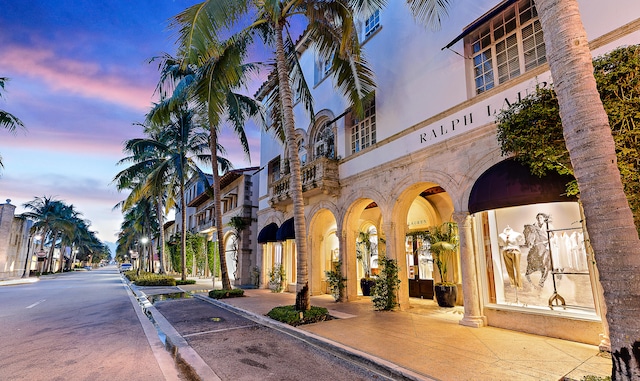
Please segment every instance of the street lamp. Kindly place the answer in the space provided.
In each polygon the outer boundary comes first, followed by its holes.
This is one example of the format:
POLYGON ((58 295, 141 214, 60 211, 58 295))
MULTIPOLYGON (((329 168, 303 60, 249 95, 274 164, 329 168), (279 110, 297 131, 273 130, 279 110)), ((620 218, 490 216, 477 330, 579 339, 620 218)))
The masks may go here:
MULTIPOLYGON (((140 242, 142 245, 142 253, 141 264, 144 265, 144 258, 147 258, 147 254, 145 250, 146 249, 146 245, 149 241, 149 239, 148 238, 143 236, 143 237, 140 238, 140 242)), ((151 266, 145 270, 150 271, 151 266)))
POLYGON ((22 278, 25 278, 29 277, 30 273, 30 263, 31 258, 30 253, 32 245, 34 240, 39 240, 42 238, 39 234, 34 236, 30 236, 28 240, 28 244, 26 257, 25 262, 25 269, 22 278))

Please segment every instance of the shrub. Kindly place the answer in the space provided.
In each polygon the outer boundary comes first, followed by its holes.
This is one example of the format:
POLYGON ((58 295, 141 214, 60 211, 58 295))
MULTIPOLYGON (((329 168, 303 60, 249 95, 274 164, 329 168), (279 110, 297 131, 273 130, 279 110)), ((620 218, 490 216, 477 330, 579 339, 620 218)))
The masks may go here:
POLYGON ((347 279, 342 276, 341 267, 341 261, 338 261, 336 264, 334 269, 330 271, 325 271, 326 278, 330 288, 335 301, 340 301, 343 295, 343 291, 346 286, 345 282, 347 279))
POLYGON ((196 280, 190 279, 184 280, 184 281, 180 279, 176 279, 176 285, 186 285, 195 284, 196 282, 196 280))
POLYGON ((267 315, 269 317, 275 320, 294 326, 319 322, 329 320, 331 319, 327 309, 322 307, 312 306, 310 310, 307 311, 297 311, 294 305, 289 305, 287 306, 281 306, 273 308, 267 315), (301 320, 301 312, 303 315, 301 320))
POLYGON ((136 270, 129 270, 124 272, 125 277, 126 277, 129 281, 134 282, 137 280, 138 276, 136 270))
POLYGON ((239 297, 243 297, 244 295, 244 290, 240 289, 235 289, 227 290, 221 289, 223 290, 213 290, 209 291, 209 296, 210 298, 219 299, 230 298, 239 297))
POLYGON ((371 292, 372 294, 372 300, 375 310, 391 310, 397 306, 396 294, 400 281, 398 277, 398 266, 396 260, 386 258, 386 257, 379 258, 379 266, 380 272, 377 278, 374 286, 371 292))
POLYGON ((172 277, 168 276, 149 273, 141 273, 134 282, 135 285, 140 286, 176 286, 176 280, 172 277))
POLYGON ((268 276, 269 274, 269 287, 272 292, 276 293, 283 292, 286 280, 286 274, 284 266, 280 263, 276 263, 273 268, 273 269, 269 271, 268 276))

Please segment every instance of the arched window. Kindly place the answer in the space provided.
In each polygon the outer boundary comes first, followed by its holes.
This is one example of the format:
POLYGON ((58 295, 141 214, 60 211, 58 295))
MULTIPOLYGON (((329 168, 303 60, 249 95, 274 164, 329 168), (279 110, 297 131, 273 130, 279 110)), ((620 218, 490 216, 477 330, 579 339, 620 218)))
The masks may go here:
POLYGON ((314 141, 314 157, 322 157, 335 158, 335 141, 333 129, 329 121, 324 121, 322 127, 317 130, 314 141))

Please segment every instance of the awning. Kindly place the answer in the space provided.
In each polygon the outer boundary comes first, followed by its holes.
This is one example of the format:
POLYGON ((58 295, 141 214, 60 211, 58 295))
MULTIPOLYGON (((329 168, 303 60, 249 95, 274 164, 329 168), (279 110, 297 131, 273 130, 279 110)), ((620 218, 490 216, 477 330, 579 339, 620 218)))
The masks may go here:
POLYGON ((295 235, 294 220, 293 218, 290 218, 283 223, 278 230, 276 234, 276 237, 277 241, 284 241, 290 239, 295 239, 295 235))
POLYGON ((440 50, 448 49, 457 42, 496 16, 504 11, 508 7, 513 4, 517 0, 505 0, 489 11, 482 16, 471 24, 464 28, 463 32, 454 39, 448 44, 440 50))
POLYGON ((468 209, 470 213, 500 208, 541 203, 575 201, 577 197, 566 197, 566 184, 571 181, 574 177, 553 173, 541 178, 531 174, 528 168, 513 159, 507 159, 491 167, 478 178, 471 191, 468 209))
POLYGON ((271 223, 262 228, 261 230, 258 235, 258 236, 257 240, 259 244, 263 244, 269 242, 275 242, 277 241, 276 234, 277 236, 278 227, 276 223, 271 223))

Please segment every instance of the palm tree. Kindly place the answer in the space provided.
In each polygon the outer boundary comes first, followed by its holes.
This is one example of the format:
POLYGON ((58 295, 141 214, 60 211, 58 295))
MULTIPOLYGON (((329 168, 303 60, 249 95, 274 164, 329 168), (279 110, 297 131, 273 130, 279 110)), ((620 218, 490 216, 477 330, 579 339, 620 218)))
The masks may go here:
POLYGON ((140 202, 148 202, 155 206, 155 211, 147 215, 155 215, 157 219, 156 228, 149 231, 159 231, 158 242, 160 242, 159 269, 159 273, 165 274, 165 266, 164 262, 165 258, 164 241, 165 240, 164 227, 165 208, 168 209, 172 208, 174 204, 174 200, 167 197, 167 190, 170 184, 161 184, 155 183, 153 187, 145 187, 145 179, 150 173, 152 169, 145 160, 149 156, 161 154, 161 152, 156 150, 150 150, 134 152, 127 148, 130 142, 125 142, 125 153, 129 155, 117 163, 120 164, 132 163, 131 166, 119 172, 113 179, 118 190, 122 191, 126 189, 130 191, 128 197, 123 201, 117 204, 114 208, 119 208, 124 212, 134 207, 140 202))
POLYGON ((556 79, 554 87, 557 95, 565 140, 578 185, 591 245, 595 254, 606 303, 614 368, 612 378, 619 380, 640 380, 640 363, 631 368, 628 357, 634 352, 637 361, 639 344, 636 306, 640 303, 640 283, 631 281, 624 274, 640 274, 640 241, 623 187, 618 169, 614 143, 607 115, 601 101, 593 74, 592 58, 586 34, 580 16, 577 0, 554 1, 548 0, 535 0, 543 32, 552 77, 556 79))
POLYGON ((363 114, 364 105, 373 90, 373 80, 360 51, 357 35, 354 30, 354 20, 349 1, 303 1, 299 0, 283 1, 276 0, 256 1, 207 0, 191 7, 175 17, 174 27, 179 29, 181 49, 189 63, 197 62, 200 56, 200 47, 206 46, 207 42, 230 30, 237 30, 236 21, 252 21, 234 37, 238 39, 251 38, 254 33, 262 37, 265 43, 275 49, 276 89, 278 105, 272 109, 277 118, 273 119, 281 135, 285 137, 291 169, 291 194, 293 202, 297 257, 297 287, 296 310, 309 310, 308 265, 306 226, 302 193, 301 167, 297 151, 292 95, 292 82, 296 84, 296 90, 301 93, 305 107, 313 118, 313 113, 310 96, 295 55, 286 46, 293 46, 286 27, 292 19, 300 15, 308 21, 307 31, 316 45, 320 56, 332 62, 331 73, 336 76, 338 85, 351 103, 355 112, 359 115, 363 114))
MULTIPOLYGON (((244 128, 245 121, 251 117, 262 116, 259 105, 251 98, 233 91, 245 83, 247 74, 255 69, 253 65, 242 63, 246 53, 247 37, 243 38, 233 38, 223 43, 212 40, 205 40, 199 47, 198 61, 194 63, 186 63, 167 55, 162 58, 160 66, 162 75, 157 88, 163 100, 150 114, 150 118, 155 121, 162 120, 177 107, 189 101, 195 106, 199 114, 204 115, 209 131, 213 181, 214 219, 218 238, 222 236, 222 216, 220 194, 220 171, 218 153, 221 149, 218 143, 218 138, 222 125, 227 121, 237 136, 246 155, 250 158, 249 145, 244 128)), ((218 242, 223 289, 231 289, 222 238, 218 242)))
POLYGON ((150 124, 147 130, 149 137, 133 139, 126 142, 125 150, 132 152, 132 156, 142 158, 135 166, 149 171, 141 184, 140 192, 150 194, 152 189, 160 189, 168 184, 167 193, 168 197, 179 201, 182 225, 182 279, 186 281, 186 213, 185 184, 187 179, 195 175, 206 181, 206 177, 195 162, 202 162, 207 163, 210 159, 208 152, 208 136, 198 131, 198 127, 195 123, 193 112, 183 109, 172 114, 170 123, 166 125, 158 125, 150 124))
MULTIPOLYGON (((6 128, 9 132, 14 133, 16 132, 18 128, 24 129, 24 125, 22 121, 10 113, 6 111, 0 109, 0 127, 6 128)), ((9 78, 4 77, 0 77, 0 94, 0 98, 2 98, 5 87, 5 83, 9 81, 9 78)), ((3 168, 2 158, 0 155, 0 168, 3 168)))
POLYGON ((61 201, 57 200, 50 196, 48 197, 44 196, 42 198, 37 196, 34 200, 22 205, 29 210, 22 215, 35 221, 31 229, 32 234, 38 232, 42 234, 41 249, 43 248, 45 240, 50 241, 50 247, 46 262, 43 267, 43 271, 50 271, 53 264, 53 257, 54 251, 60 237, 63 232, 68 234, 72 234, 73 225, 69 220, 70 215, 68 206, 61 201))

